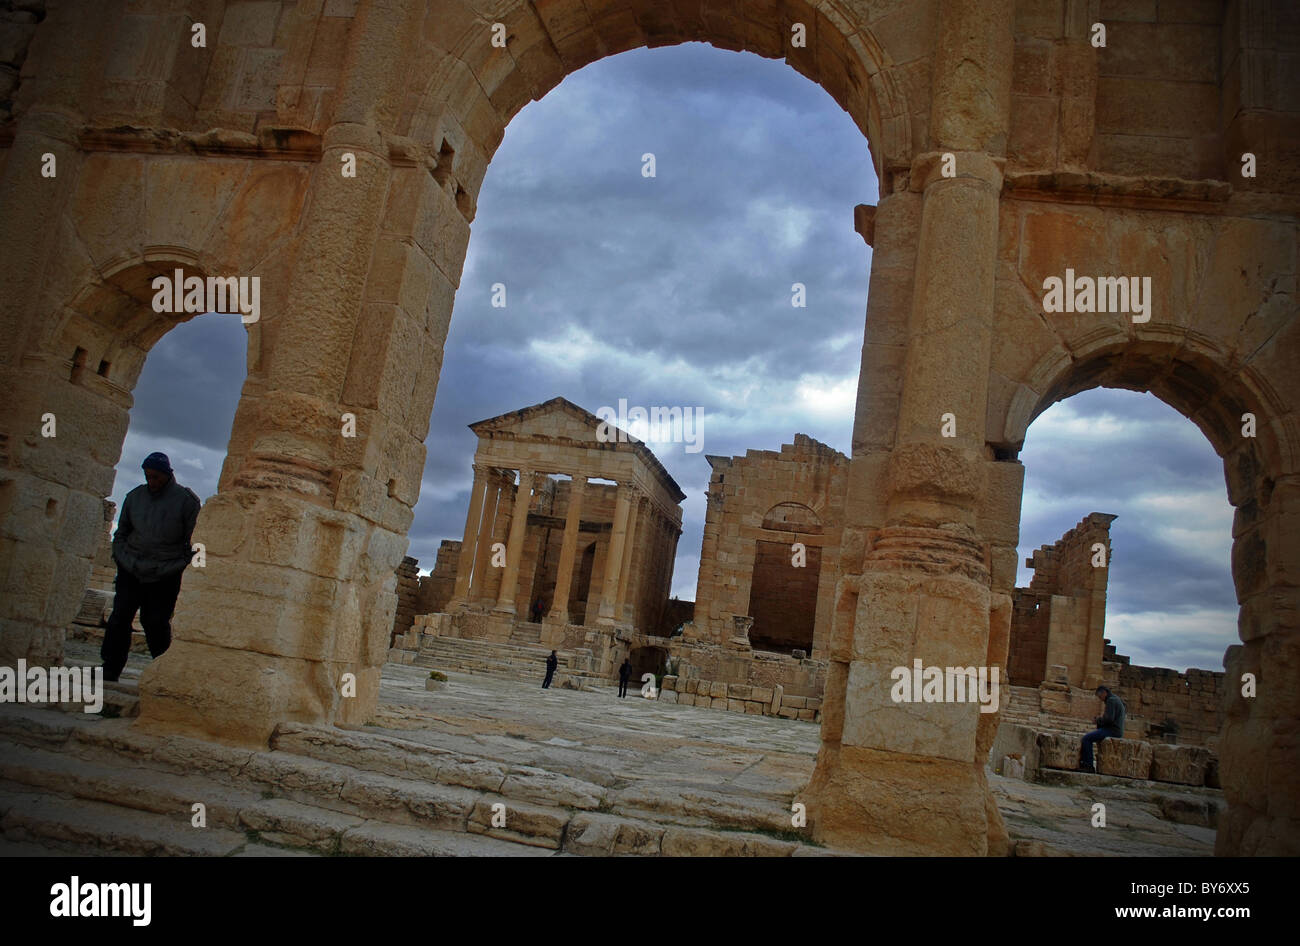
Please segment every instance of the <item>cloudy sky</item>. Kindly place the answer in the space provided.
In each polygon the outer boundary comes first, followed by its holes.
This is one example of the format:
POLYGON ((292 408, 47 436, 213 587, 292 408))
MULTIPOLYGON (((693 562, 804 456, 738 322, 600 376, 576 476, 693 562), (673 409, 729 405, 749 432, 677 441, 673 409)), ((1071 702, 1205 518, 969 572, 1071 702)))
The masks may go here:
MULTIPOLYGON (((652 448, 688 495, 672 590, 681 598, 694 598, 709 469, 703 453, 737 455, 750 448, 777 449, 799 431, 849 453, 871 253, 852 227, 852 206, 877 201, 877 187, 864 138, 829 95, 782 63, 692 44, 620 54, 577 72, 514 119, 484 181, 447 345, 409 553, 430 569, 441 538, 461 538, 475 441, 466 424, 561 395, 591 411, 619 404, 702 408, 703 451, 687 453, 686 444, 650 441, 652 448), (806 309, 791 306, 791 286, 806 285, 806 309), (490 305, 495 282, 506 285, 506 308, 490 305), (654 154, 655 177, 642 175, 645 153, 654 154)), ((1055 540, 1091 510, 1115 513, 1107 635, 1139 664, 1219 669, 1224 648, 1236 640, 1236 609, 1229 570, 1230 518, 1220 461, 1192 424, 1149 395, 1099 389, 1054 406, 1032 425, 1022 458, 1027 466, 1021 555, 1055 540)), ((236 316, 211 314, 176 328, 154 348, 142 374, 113 497, 117 502, 139 479, 139 461, 152 449, 168 451, 180 479, 205 498, 213 494, 243 376, 245 336, 236 316)))

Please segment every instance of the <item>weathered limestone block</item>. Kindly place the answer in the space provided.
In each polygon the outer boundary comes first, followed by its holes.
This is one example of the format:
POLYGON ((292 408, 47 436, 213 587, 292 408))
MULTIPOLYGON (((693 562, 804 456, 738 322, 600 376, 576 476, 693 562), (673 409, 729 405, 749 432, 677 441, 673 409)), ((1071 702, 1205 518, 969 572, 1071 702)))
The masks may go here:
POLYGON ((535 846, 558 849, 568 819, 568 813, 561 809, 521 803, 498 795, 484 795, 475 804, 469 815, 466 830, 474 834, 484 834, 535 846), (499 804, 504 805, 505 827, 493 827, 494 814, 493 807, 499 804))
POLYGON ((1198 786, 1205 784, 1211 756, 1210 750, 1200 747, 1157 744, 1153 746, 1152 758, 1149 778, 1159 781, 1198 786))
POLYGON ((1074 734, 1047 732, 1039 732, 1037 739, 1040 768, 1077 769, 1079 765, 1081 746, 1081 736, 1074 734))
POLYGON ((1149 777, 1152 763, 1152 744, 1143 741, 1109 738, 1097 745, 1096 750, 1097 767, 1099 774, 1132 778, 1145 779, 1149 777))
POLYGON ((779 715, 782 705, 784 697, 784 690, 782 685, 778 684, 773 687, 773 691, 769 711, 769 715, 779 715))
POLYGON ((1217 828, 1222 803, 1219 799, 1209 798, 1191 798, 1183 796, 1162 796, 1159 800, 1161 815, 1167 820, 1178 823, 1217 828))
POLYGON ((677 701, 679 705, 694 706, 695 704, 696 698, 694 694, 686 693, 679 693, 678 696, 677 701))
POLYGON ((674 691, 678 689, 678 678, 673 675, 663 677, 661 689, 665 691, 674 691))
POLYGON ((745 701, 738 699, 729 699, 725 701, 727 711, 743 713, 745 712, 745 701))
POLYGON ((661 702, 671 704, 675 704, 679 702, 679 698, 677 692, 672 690, 664 689, 659 692, 658 700, 661 702))

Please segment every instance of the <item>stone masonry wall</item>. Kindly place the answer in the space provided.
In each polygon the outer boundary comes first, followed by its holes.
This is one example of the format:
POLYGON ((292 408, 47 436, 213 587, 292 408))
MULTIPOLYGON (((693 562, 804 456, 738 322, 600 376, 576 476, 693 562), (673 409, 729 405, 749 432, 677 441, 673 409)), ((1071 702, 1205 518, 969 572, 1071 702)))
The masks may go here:
POLYGON ((460 540, 441 540, 434 567, 429 575, 420 577, 416 605, 416 615, 442 612, 453 594, 459 556, 462 544, 460 540))
POLYGON ((1116 516, 1095 512, 1087 516, 1055 543, 1038 548, 1025 563, 1036 572, 1028 588, 1014 590, 1008 669, 1011 684, 1035 687, 1046 678, 1048 666, 1066 666, 1070 685, 1091 689, 1102 681, 1106 589, 1110 559, 1109 526, 1116 516))
POLYGON ((412 557, 404 556, 396 571, 397 580, 396 585, 397 604, 393 629, 393 639, 395 640, 409 630, 417 613, 419 589, 418 561, 412 557))

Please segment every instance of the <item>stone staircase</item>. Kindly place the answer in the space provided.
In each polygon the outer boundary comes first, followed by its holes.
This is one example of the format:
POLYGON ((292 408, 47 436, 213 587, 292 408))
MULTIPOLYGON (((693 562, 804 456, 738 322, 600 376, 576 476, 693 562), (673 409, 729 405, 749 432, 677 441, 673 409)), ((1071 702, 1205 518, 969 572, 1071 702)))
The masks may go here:
POLYGON ((0 854, 261 856, 298 855, 510 856, 645 854, 658 855, 790 856, 835 853, 789 838, 789 800, 724 794, 704 789, 665 793, 638 784, 596 783, 577 776, 434 747, 386 734, 293 724, 278 726, 267 750, 239 749, 179 736, 140 731, 129 720, 28 705, 0 705, 0 854), (195 806, 202 804, 207 824, 195 826, 195 806))
MULTIPOLYGON (((541 644, 519 640, 519 633, 509 642, 455 638, 426 634, 420 652, 411 662, 413 666, 531 682, 540 685, 545 673, 545 661, 551 649, 541 644)), ((557 651, 558 666, 553 686, 571 689, 588 689, 594 686, 611 685, 593 666, 591 654, 580 651, 557 651)))

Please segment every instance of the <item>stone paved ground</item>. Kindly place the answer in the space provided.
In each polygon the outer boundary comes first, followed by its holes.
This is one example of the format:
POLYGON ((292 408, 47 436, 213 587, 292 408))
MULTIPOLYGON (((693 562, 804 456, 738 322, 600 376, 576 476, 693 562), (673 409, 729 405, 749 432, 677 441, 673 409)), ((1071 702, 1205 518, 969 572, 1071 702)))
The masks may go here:
MULTIPOLYGON (((643 699, 635 689, 623 700, 612 686, 587 691, 543 690, 536 684, 452 673, 444 690, 425 691, 426 670, 390 664, 384 667, 379 715, 367 730, 488 759, 537 767, 632 792, 646 808, 716 805, 719 793, 739 810, 787 809, 811 774, 819 741, 818 725, 769 717, 721 712, 643 699)), ((1221 797, 1220 793, 1145 782, 1064 776, 1065 784, 1040 784, 990 775, 990 782, 1012 836, 1024 854, 1063 853, 1094 855, 1212 855, 1215 830, 1166 820, 1161 814, 1160 799, 1177 798, 1192 802, 1221 797), (1106 804, 1107 828, 1092 828, 1092 804, 1106 804)), ((68 661, 96 662, 96 649, 86 643, 68 641, 68 661)), ((137 675, 149 658, 132 654, 124 678, 137 675)))

